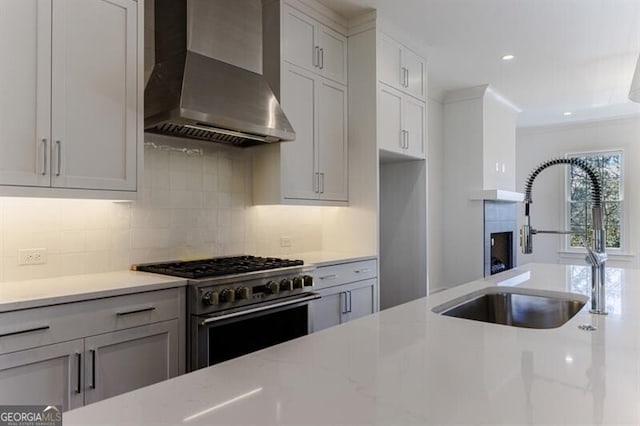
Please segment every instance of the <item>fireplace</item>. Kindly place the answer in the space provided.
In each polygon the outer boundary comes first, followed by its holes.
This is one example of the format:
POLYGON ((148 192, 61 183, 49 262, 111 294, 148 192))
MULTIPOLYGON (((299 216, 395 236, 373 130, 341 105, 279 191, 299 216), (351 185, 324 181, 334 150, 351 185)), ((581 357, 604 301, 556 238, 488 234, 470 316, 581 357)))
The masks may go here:
POLYGON ((490 233, 490 274, 492 275, 513 268, 513 232, 510 231, 506 232, 490 233))
POLYGON ((513 202, 496 201, 484 200, 484 276, 486 277, 512 268, 516 266, 516 248, 517 222, 517 204, 513 202))

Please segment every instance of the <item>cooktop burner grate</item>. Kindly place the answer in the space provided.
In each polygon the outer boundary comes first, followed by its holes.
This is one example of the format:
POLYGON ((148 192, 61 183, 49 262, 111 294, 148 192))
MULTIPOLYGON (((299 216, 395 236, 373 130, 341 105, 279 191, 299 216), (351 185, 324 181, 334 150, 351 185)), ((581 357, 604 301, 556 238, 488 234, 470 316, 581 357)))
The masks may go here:
POLYGON ((234 256, 179 262, 169 262, 154 264, 138 265, 135 270, 141 271, 157 273, 192 279, 196 279, 216 277, 273 269, 297 266, 301 266, 305 263, 301 260, 292 260, 269 257, 245 256, 234 256))

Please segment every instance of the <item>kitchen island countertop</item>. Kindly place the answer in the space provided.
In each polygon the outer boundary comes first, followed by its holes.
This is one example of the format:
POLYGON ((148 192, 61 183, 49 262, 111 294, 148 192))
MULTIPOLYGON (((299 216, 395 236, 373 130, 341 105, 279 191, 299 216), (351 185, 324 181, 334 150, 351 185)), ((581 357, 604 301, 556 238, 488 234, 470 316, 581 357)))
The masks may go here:
POLYGON ((239 424, 618 424, 640 424, 640 271, 608 268, 607 291, 609 316, 589 315, 588 304, 562 327, 546 330, 519 328, 441 316, 432 312, 434 307, 460 296, 488 286, 512 286, 588 294, 590 270, 584 266, 529 264, 486 279, 476 281, 369 316, 217 365, 65 413, 64 425, 239 424), (583 331, 577 327, 584 324, 594 325, 597 331, 583 331))

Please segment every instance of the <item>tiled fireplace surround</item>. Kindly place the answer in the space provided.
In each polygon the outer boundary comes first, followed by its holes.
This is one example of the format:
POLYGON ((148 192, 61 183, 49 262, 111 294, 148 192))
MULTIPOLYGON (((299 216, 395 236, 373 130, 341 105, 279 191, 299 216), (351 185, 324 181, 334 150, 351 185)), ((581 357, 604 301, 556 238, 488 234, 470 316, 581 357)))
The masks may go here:
POLYGON ((484 203, 484 277, 491 275, 491 233, 512 232, 512 258, 514 268, 517 264, 517 246, 518 242, 517 215, 517 203, 501 201, 485 200, 484 203))

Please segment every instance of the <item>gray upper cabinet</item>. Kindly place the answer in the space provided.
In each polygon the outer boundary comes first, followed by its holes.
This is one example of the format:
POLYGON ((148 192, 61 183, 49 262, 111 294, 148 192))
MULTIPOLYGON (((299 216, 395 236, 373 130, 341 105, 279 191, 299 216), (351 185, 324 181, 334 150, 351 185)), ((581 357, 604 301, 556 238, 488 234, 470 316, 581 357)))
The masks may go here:
POLYGON ((347 85, 347 38, 341 34, 293 7, 288 4, 283 4, 283 56, 285 60, 293 64, 311 71, 336 82, 347 85))
POLYGON ((142 40, 140 24, 142 17, 141 3, 134 0, 3 0, 0 4, 0 54, 13 60, 0 63, 0 141, 0 193, 11 195, 82 197, 82 192, 57 190, 78 189, 102 193, 108 199, 107 191, 125 192, 114 198, 133 198, 136 190, 139 164, 138 151, 142 124, 139 119, 142 110, 141 69, 142 40), (56 188, 56 191, 42 191, 42 188, 56 188))

